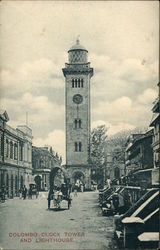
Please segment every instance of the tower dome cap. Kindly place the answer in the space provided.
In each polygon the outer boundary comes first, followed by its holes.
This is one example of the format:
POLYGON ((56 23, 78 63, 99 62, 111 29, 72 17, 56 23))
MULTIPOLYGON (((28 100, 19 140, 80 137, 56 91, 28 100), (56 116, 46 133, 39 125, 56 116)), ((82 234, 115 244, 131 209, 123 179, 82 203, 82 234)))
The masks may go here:
POLYGON ((76 44, 71 47, 68 52, 75 50, 83 50, 88 52, 86 48, 80 44, 80 41, 79 36, 76 41, 76 44))

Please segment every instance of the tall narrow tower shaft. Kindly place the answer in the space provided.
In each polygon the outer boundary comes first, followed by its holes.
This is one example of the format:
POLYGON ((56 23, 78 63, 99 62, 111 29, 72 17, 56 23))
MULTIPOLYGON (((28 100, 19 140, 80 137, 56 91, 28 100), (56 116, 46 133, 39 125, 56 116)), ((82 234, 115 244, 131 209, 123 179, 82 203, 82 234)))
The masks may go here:
MULTIPOLYGON (((85 173, 89 170, 89 158, 90 130, 90 79, 93 75, 93 68, 90 67, 90 63, 88 61, 88 51, 84 47, 80 45, 79 39, 77 39, 76 44, 70 48, 68 52, 69 56, 69 63, 65 63, 65 68, 62 69, 65 77, 65 98, 66 120, 66 165, 69 169, 71 176, 76 171, 82 172, 81 179, 86 182, 86 178, 88 178, 89 173, 85 173)), ((75 182, 77 177, 72 176, 72 178, 75 182)))

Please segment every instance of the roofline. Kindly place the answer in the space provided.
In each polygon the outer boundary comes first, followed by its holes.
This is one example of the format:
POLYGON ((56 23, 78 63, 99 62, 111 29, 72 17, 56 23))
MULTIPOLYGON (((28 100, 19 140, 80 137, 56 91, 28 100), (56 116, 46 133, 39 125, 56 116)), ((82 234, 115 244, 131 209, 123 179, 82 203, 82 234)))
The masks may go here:
POLYGON ((88 54, 88 50, 84 48, 85 49, 76 48, 78 49, 74 48, 76 49, 73 49, 72 48, 68 50, 68 54, 70 51, 86 51, 88 54))
MULTIPOLYGON (((143 135, 141 135, 143 136, 134 140, 136 141, 133 141, 132 145, 130 145, 127 149, 126 147, 126 152, 128 152, 130 150, 132 150, 130 149, 137 145, 137 143, 143 141, 148 138, 151 137, 153 137, 153 134, 146 134, 148 135, 145 134, 143 135)), ((149 132, 152 131, 151 129, 149 132)))

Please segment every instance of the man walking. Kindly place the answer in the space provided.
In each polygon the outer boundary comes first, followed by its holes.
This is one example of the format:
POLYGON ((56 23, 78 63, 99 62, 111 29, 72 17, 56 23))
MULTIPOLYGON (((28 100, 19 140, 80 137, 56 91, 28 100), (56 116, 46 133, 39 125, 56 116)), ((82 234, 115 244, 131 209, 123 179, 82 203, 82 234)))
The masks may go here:
POLYGON ((24 185, 23 189, 22 194, 24 201, 26 199, 27 191, 27 189, 25 185, 24 185))

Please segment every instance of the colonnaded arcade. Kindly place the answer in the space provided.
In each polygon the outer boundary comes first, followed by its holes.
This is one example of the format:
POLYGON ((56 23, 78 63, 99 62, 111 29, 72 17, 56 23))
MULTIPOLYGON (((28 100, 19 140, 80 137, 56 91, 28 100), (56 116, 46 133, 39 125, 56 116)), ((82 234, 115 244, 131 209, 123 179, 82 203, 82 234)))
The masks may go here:
POLYGON ((77 179, 81 180, 85 185, 86 188, 89 189, 91 185, 91 167, 89 163, 90 151, 89 144, 90 146, 90 83, 90 79, 93 75, 93 68, 90 67, 90 62, 88 62, 88 52, 80 43, 78 38, 76 44, 71 47, 68 52, 69 56, 69 63, 65 63, 65 68, 62 69, 63 73, 65 77, 65 98, 66 120, 66 168, 70 178, 73 185, 77 179))

